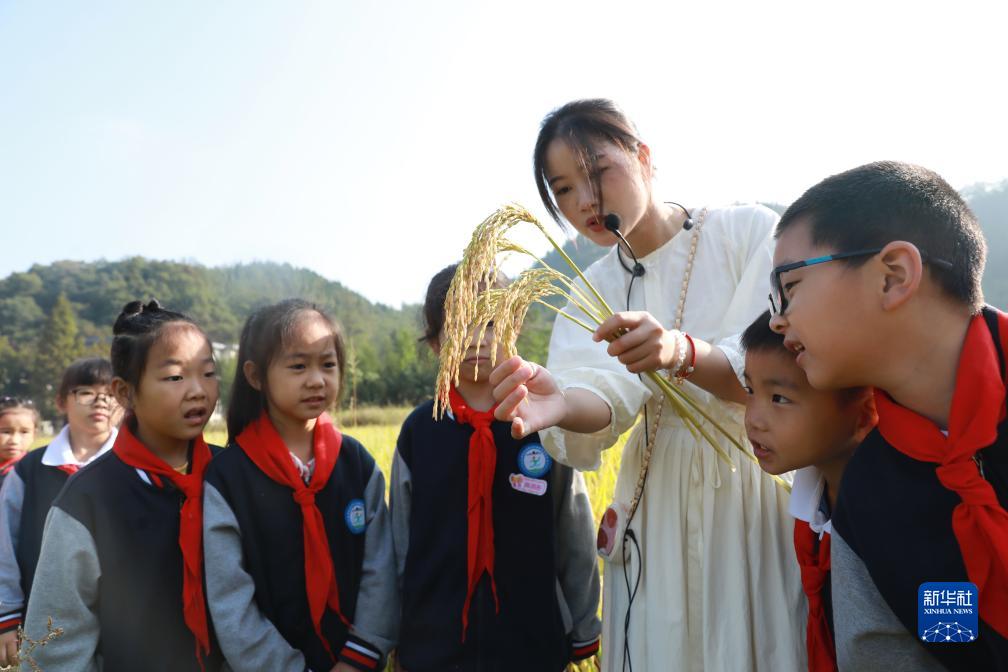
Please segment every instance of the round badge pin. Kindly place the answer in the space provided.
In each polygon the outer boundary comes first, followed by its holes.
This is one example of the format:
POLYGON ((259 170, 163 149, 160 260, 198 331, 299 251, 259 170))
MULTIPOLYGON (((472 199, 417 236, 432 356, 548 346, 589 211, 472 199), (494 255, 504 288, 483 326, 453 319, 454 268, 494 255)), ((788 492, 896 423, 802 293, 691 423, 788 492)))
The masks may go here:
POLYGON ((360 534, 364 532, 366 528, 366 511, 363 499, 354 499, 349 502, 345 510, 345 521, 351 533, 356 534, 360 534))
POLYGON ((531 478, 540 478, 546 475, 549 471, 553 460, 545 450, 542 445, 535 443, 529 443, 522 448, 518 456, 518 467, 522 474, 531 478))

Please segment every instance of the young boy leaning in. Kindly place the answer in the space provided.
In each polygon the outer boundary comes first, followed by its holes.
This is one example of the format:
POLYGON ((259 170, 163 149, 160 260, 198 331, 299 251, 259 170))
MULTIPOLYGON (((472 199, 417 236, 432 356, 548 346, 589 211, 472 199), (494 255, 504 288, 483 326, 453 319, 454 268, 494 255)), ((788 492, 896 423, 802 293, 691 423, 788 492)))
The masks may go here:
POLYGON ((1008 428, 1005 424, 1005 341, 1008 336, 1008 316, 984 304, 981 283, 987 248, 978 222, 961 197, 940 176, 921 167, 881 161, 856 168, 819 182, 789 207, 778 224, 771 297, 771 327, 782 336, 814 388, 825 389, 874 386, 879 422, 847 464, 834 510, 831 558, 836 650, 840 669, 903 669, 1008 670, 1008 428), (968 582, 978 586, 979 631, 965 641, 930 642, 918 632, 918 592, 924 582, 968 582))
POLYGON ((795 354, 785 347, 783 338, 769 329, 770 312, 765 312, 745 330, 741 339, 745 351, 746 431, 760 465, 766 472, 776 475, 795 470, 789 510, 795 519, 794 544, 809 608, 806 642, 810 672, 829 672, 837 669, 833 640, 830 576, 830 514, 834 507, 844 468, 857 446, 874 426, 876 419, 871 389, 863 387, 836 391, 818 391, 810 386, 805 374, 795 362, 795 354))

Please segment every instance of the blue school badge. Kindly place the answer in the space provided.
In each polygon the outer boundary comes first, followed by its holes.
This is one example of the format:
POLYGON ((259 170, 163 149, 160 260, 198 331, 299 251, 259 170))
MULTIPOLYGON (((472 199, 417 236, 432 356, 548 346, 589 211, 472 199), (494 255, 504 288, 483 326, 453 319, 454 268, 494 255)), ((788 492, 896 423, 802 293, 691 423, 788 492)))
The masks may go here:
POLYGON ((365 504, 362 499, 354 499, 349 502, 345 510, 345 520, 350 532, 356 535, 363 533, 366 528, 366 513, 365 504))
POLYGON ((522 448, 518 456, 518 467, 522 474, 531 478, 541 478, 547 474, 551 468, 552 460, 541 444, 533 443, 529 443, 522 448))
POLYGON ((920 585, 918 593, 918 635, 924 642, 945 644, 971 642, 975 640, 979 634, 978 623, 978 591, 976 585, 970 582, 928 582, 920 585))

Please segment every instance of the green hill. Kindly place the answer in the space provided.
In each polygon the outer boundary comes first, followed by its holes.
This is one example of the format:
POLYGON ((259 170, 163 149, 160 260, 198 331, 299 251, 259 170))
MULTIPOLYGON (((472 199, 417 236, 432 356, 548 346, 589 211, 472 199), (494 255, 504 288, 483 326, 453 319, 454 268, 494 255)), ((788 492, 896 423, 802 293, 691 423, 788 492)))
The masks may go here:
MULTIPOLYGON (((54 308, 63 296, 72 308, 72 325, 60 327, 77 331, 75 346, 64 346, 60 359, 68 360, 83 354, 107 354, 111 327, 122 306, 130 300, 154 297, 170 308, 187 313, 203 326, 213 341, 225 346, 235 344, 245 318, 256 307, 288 297, 300 297, 316 302, 342 323, 353 359, 347 382, 361 403, 414 403, 428 394, 436 364, 427 347, 416 343, 420 331, 418 306, 397 309, 370 302, 358 294, 311 271, 277 263, 258 263, 217 268, 136 257, 120 261, 77 262, 64 261, 44 266, 40 265, 0 280, 0 386, 7 393, 32 395, 51 414, 51 389, 55 368, 38 357, 54 308)), ((225 369, 230 348, 222 348, 225 369)))

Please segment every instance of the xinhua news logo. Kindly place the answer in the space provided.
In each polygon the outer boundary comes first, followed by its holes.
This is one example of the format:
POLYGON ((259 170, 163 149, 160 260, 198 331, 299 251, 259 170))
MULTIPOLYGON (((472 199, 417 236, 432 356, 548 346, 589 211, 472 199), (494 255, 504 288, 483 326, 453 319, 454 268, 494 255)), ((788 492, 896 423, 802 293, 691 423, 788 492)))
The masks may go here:
POLYGON ((925 642, 942 644, 965 643, 975 641, 979 634, 978 626, 979 622, 978 590, 975 584, 968 582, 930 582, 920 585, 918 592, 918 636, 925 642))

